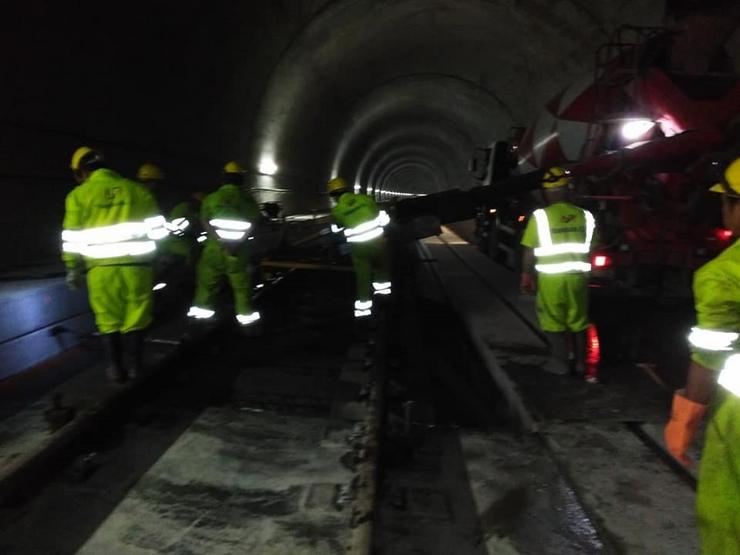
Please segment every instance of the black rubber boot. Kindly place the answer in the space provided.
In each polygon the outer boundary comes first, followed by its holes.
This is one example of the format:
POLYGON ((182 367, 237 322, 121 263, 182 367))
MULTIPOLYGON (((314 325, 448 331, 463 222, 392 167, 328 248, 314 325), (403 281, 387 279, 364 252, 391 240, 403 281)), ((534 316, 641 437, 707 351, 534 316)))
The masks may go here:
POLYGON ((581 332, 573 334, 575 371, 580 376, 584 376, 586 367, 587 332, 585 330, 581 332))
POLYGON ((109 333, 102 336, 103 341, 108 358, 108 365, 106 369, 107 376, 110 382, 118 384, 126 383, 127 377, 123 364, 123 343, 121 333, 109 333))
POLYGON ((129 369, 128 374, 129 378, 133 379, 140 376, 143 370, 144 331, 134 331, 126 334, 126 348, 129 358, 129 369))
POLYGON ((568 337, 567 333, 561 332, 544 332, 550 346, 550 357, 541 368, 550 373, 558 375, 565 375, 569 373, 568 360, 568 337))

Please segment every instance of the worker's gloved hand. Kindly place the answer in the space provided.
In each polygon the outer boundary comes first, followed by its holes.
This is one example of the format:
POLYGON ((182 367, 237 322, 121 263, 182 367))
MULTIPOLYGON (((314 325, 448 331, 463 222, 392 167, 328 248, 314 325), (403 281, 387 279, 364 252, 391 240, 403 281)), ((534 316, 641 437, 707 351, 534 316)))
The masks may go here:
POLYGON ((67 269, 65 281, 67 286, 70 290, 77 290, 82 286, 83 282, 83 276, 81 271, 77 268, 70 268, 72 269, 67 269))
POLYGON ((664 430, 665 441, 670 454, 683 464, 689 466, 694 463, 686 454, 686 451, 696 435, 699 426, 707 410, 707 406, 687 399, 684 395, 684 390, 677 390, 674 394, 671 413, 671 418, 664 430))
POLYGON ((521 274, 520 281, 520 293, 529 295, 534 294, 536 288, 534 279, 531 273, 525 272, 521 274))

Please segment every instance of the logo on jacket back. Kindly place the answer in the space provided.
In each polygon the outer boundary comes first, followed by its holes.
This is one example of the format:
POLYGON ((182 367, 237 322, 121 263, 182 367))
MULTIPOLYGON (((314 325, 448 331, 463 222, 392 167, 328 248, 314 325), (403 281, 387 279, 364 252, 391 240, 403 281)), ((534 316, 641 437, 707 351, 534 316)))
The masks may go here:
POLYGON ((576 218, 576 214, 567 214, 569 215, 565 215, 561 216, 561 222, 566 224, 571 222, 576 218))

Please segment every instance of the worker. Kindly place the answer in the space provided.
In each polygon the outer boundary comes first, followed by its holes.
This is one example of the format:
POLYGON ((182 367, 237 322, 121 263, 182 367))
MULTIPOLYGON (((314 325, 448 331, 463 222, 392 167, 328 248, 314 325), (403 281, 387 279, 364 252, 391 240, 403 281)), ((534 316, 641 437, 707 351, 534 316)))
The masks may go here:
MULTIPOLYGON (((200 193, 193 193, 188 199, 178 203, 170 210, 166 226, 170 234, 162 243, 159 250, 159 258, 167 261, 166 266, 191 266, 195 263, 196 253, 196 244, 193 238, 197 232, 200 206, 204 195, 200 193)), ((172 196, 172 192, 168 195, 162 186, 165 182, 165 174, 160 167, 152 163, 143 163, 137 171, 137 180, 144 185, 158 197, 163 196, 172 196)), ((164 206, 160 199, 160 207, 164 206)))
MULTIPOLYGON (((688 338, 692 353, 685 388, 674 392, 671 417, 665 429, 666 444, 671 454, 683 464, 692 464, 686 452, 696 434, 708 407, 712 403, 712 415, 706 430, 697 488, 697 514, 703 554, 740 555, 740 354, 740 240, 736 242, 694 273, 693 287, 697 322, 688 338), (717 382, 724 387, 716 388, 717 382)), ((727 166, 721 182, 709 189, 721 195, 723 223, 737 237, 740 233, 740 157, 727 166)))
POLYGON ((139 168, 137 172, 137 180, 148 188, 152 192, 160 188, 164 180, 164 174, 160 167, 152 163, 144 163, 139 168))
POLYGON ((260 313, 252 308, 247 241, 260 220, 260 211, 253 197, 243 191, 244 171, 237 162, 232 161, 223 166, 223 186, 204 198, 200 212, 201 223, 207 234, 207 239, 197 267, 195 297, 188 313, 189 317, 197 321, 209 320, 215 316, 215 300, 222 280, 225 276, 231 285, 235 306, 235 317, 240 326, 251 326, 260 320, 260 313))
POLYGON ((596 382, 595 369, 586 365, 587 330, 590 325, 588 311, 588 277, 591 268, 589 254, 591 250, 595 231, 595 221, 591 212, 569 203, 571 179, 564 168, 554 167, 545 172, 543 179, 544 196, 548 206, 534 211, 526 226, 521 242, 524 248, 520 284, 521 293, 531 294, 536 290, 536 310, 540 326, 551 346, 551 356, 542 368, 549 372, 562 375, 569 373, 568 358, 572 343, 575 360, 575 370, 590 383, 596 382))
POLYGON ((67 284, 72 290, 81 286, 85 268, 90 302, 109 357, 108 377, 112 382, 121 383, 136 376, 142 369, 144 332, 152 320, 152 273, 151 262, 156 250, 156 242, 166 236, 165 219, 160 215, 152 194, 140 184, 125 178, 110 169, 100 153, 88 147, 79 147, 71 158, 71 168, 79 185, 67 195, 62 235, 63 257, 67 270, 67 284), (130 365, 124 366, 124 350, 131 357, 130 365))
POLYGON ((331 214, 335 222, 332 230, 336 233, 342 233, 348 244, 356 279, 356 294, 354 306, 354 314, 357 319, 372 316, 373 295, 390 295, 392 291, 388 250, 383 228, 390 222, 387 213, 378 209, 376 202, 368 195, 351 192, 346 181, 339 176, 330 180, 327 185, 327 191, 330 196, 332 204, 331 214))
POLYGON ((166 254, 180 259, 189 268, 195 264, 199 253, 197 238, 203 237, 201 242, 205 241, 206 235, 200 225, 200 211, 205 195, 201 192, 193 192, 187 199, 176 204, 170 212, 167 227, 171 234, 164 242, 163 249, 166 254))

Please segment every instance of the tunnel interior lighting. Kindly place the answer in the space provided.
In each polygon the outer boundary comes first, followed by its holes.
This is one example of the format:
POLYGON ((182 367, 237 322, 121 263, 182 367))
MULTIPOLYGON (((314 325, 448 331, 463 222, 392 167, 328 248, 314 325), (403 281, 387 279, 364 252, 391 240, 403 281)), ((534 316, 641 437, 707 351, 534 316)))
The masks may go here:
POLYGON ((163 289, 167 287, 167 284, 163 282, 161 282, 156 284, 155 284, 152 289, 154 291, 162 290, 163 289))
POLYGON ((646 118, 639 119, 635 119, 624 122, 621 128, 621 133, 624 138, 629 141, 635 141, 641 138, 655 126, 655 122, 646 118))
POLYGON ((258 168, 260 173, 265 175, 269 175, 271 176, 276 174, 278 170, 278 167, 274 160, 269 158, 265 158, 261 160, 258 168))

